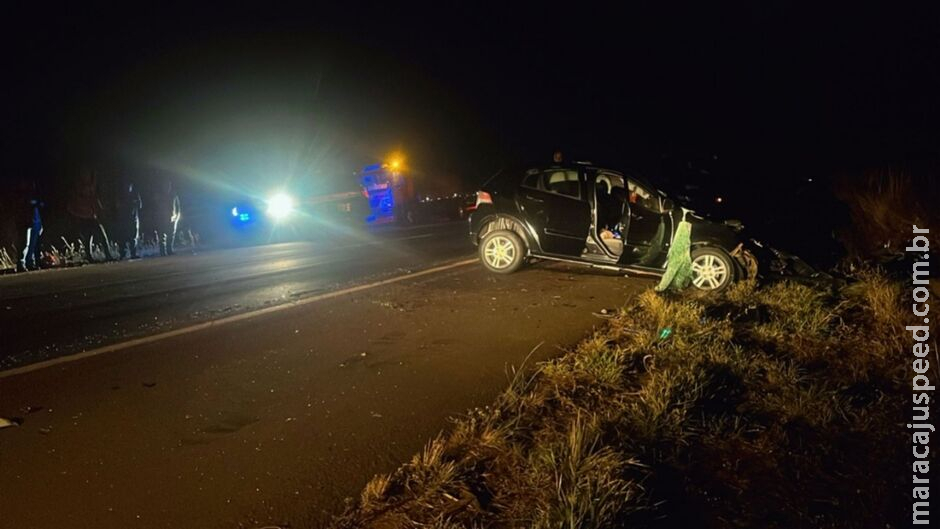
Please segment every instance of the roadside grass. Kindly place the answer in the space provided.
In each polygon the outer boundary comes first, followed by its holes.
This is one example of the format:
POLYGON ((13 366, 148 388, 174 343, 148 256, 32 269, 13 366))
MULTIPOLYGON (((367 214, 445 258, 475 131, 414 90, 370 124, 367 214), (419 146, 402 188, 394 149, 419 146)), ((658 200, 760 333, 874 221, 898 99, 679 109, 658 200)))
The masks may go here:
POLYGON ((788 282, 763 286, 742 282, 720 296, 642 294, 599 331, 560 357, 537 365, 533 370, 515 372, 509 388, 489 407, 472 410, 455 421, 451 432, 430 442, 426 449, 391 475, 376 476, 333 526, 340 528, 479 527, 591 528, 596 527, 898 527, 905 496, 901 492, 908 465, 903 432, 904 381, 902 289, 875 270, 863 269, 854 282, 835 295, 788 282))

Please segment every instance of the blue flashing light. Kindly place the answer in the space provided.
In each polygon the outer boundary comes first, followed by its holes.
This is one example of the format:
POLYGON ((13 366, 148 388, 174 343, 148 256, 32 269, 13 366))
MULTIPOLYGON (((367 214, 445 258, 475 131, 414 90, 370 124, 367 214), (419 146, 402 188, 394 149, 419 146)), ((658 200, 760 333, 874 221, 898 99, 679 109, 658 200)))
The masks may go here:
POLYGON ((246 228, 255 223, 255 212, 252 207, 244 205, 234 206, 228 211, 231 215, 231 221, 233 226, 239 229, 246 228))

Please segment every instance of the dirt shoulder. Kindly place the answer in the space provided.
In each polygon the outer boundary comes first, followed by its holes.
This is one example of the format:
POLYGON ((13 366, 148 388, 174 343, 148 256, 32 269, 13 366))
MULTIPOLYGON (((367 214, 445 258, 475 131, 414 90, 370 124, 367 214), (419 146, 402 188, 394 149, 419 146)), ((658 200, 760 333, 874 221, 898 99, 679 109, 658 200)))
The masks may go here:
POLYGON ((377 473, 391 472, 448 425, 447 418, 492 401, 507 384, 507 366, 520 365, 531 350, 542 342, 531 360, 551 358, 601 322, 591 312, 618 305, 649 286, 651 282, 554 266, 537 266, 507 277, 493 276, 474 264, 448 272, 406 281, 116 353, 111 353, 0 380, 0 417, 22 416, 23 426, 0 430, 0 506, 5 526, 40 528, 213 527, 318 526, 342 509, 344 497, 353 496, 377 473))

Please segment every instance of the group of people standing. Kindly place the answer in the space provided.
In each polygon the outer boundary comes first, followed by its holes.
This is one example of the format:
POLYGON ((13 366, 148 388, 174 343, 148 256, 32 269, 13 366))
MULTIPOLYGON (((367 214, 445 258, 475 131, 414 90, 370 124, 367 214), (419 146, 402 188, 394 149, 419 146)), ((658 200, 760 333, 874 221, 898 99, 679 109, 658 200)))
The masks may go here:
MULTIPOLYGON (((113 197, 112 207, 106 211, 100 198, 97 176, 94 172, 82 172, 64 201, 64 208, 58 208, 60 214, 64 214, 68 222, 63 223, 66 232, 77 237, 85 260, 90 263, 96 261, 93 250, 96 246, 100 247, 106 261, 139 257, 141 240, 141 212, 145 207, 152 208, 152 218, 161 255, 173 255, 177 229, 181 216, 180 200, 171 180, 162 182, 146 204, 134 182, 125 179, 113 197), (118 246, 117 255, 112 250, 112 242, 118 246)), ((17 271, 35 270, 43 266, 41 242, 44 229, 44 216, 46 204, 35 181, 23 180, 20 185, 20 195, 17 200, 22 208, 17 215, 18 232, 26 235, 17 266, 17 271)))

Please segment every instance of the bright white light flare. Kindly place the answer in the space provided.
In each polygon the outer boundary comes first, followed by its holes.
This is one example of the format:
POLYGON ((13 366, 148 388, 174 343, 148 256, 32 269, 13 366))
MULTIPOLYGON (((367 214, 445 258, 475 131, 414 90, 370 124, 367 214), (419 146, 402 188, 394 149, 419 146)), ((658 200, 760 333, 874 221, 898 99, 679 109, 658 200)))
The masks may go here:
POLYGON ((295 204, 293 197, 284 193, 279 193, 270 197, 267 202, 268 205, 267 214, 276 220, 281 220, 287 217, 294 210, 295 204))

